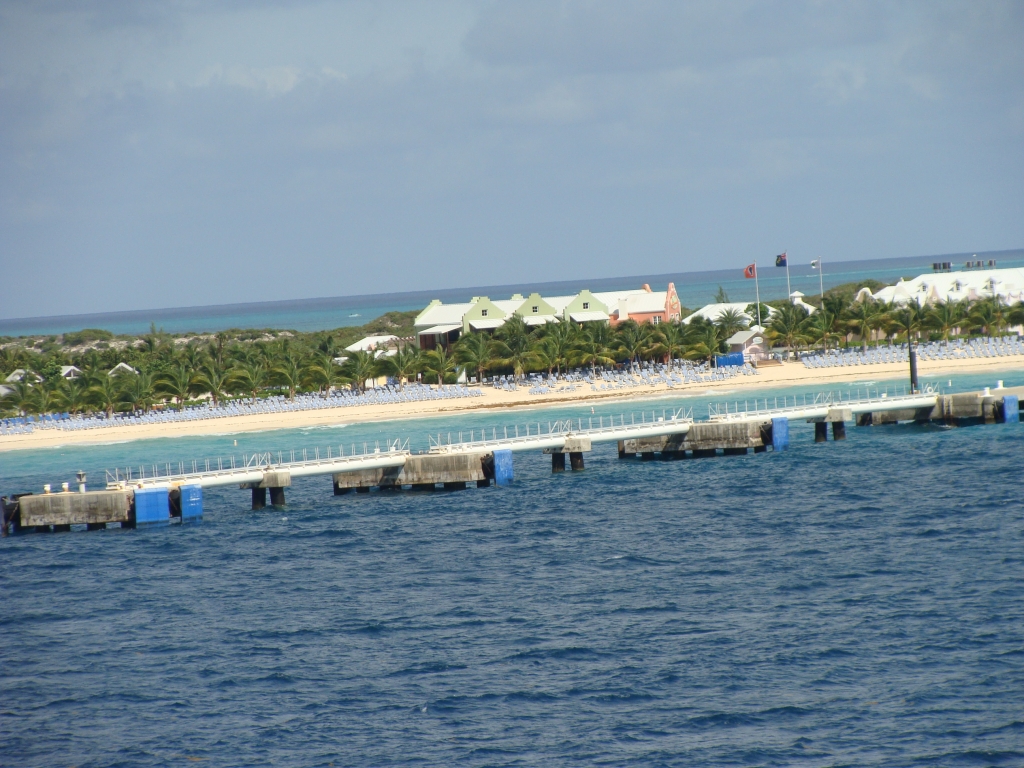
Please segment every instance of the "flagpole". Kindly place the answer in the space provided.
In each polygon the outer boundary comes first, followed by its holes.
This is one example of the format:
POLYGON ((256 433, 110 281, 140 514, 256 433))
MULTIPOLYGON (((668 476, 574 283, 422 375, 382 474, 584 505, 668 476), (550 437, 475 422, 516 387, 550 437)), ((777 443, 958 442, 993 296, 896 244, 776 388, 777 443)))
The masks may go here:
POLYGON ((787 300, 791 300, 791 293, 792 293, 790 281, 790 275, 788 263, 788 251, 783 251, 786 255, 787 284, 787 300))
POLYGON ((822 264, 822 260, 819 258, 817 261, 818 264, 819 278, 820 294, 822 302, 822 306, 824 306, 823 301, 823 278, 822 274, 823 270, 822 264))
POLYGON ((757 309, 757 324, 759 328, 759 334, 761 331, 761 319, 760 310, 759 289, 757 269, 755 260, 754 268, 755 284, 756 305, 757 309))

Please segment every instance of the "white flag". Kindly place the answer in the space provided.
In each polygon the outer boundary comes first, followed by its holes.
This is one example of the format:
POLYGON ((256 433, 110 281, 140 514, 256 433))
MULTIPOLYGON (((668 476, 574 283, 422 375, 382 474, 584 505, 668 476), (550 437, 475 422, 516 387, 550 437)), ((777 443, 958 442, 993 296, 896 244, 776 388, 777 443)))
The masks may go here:
POLYGON ((810 264, 812 268, 818 268, 819 266, 820 260, 813 260, 810 264))

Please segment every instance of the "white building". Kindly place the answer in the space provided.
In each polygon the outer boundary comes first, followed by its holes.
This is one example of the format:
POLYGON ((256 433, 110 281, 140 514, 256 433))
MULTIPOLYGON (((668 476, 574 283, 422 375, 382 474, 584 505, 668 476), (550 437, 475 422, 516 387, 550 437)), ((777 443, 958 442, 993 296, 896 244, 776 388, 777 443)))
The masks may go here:
MULTIPOLYGON (((702 317, 713 323, 718 322, 722 315, 731 310, 740 314, 748 324, 755 323, 757 318, 749 315, 745 309, 754 302, 729 302, 727 303, 715 303, 706 305, 685 318, 682 322, 688 324, 698 317, 702 317)), ((778 311, 768 306, 768 317, 761 317, 762 323, 770 319, 778 311)))
POLYGON ((1004 303, 1013 304, 1024 300, 1024 268, 997 268, 960 271, 923 274, 909 281, 900 280, 893 286, 886 287, 873 294, 865 289, 858 293, 857 299, 862 300, 868 296, 884 303, 905 304, 913 300, 920 305, 966 300, 973 301, 998 296, 1004 303))
POLYGON ((468 303, 444 304, 437 300, 433 301, 419 314, 414 323, 421 348, 429 349, 454 343, 461 335, 477 331, 492 331, 502 326, 515 314, 519 314, 528 325, 535 326, 566 320, 573 322, 606 322, 614 326, 628 319, 656 324, 680 319, 680 304, 674 285, 669 283, 666 291, 654 291, 647 285, 635 290, 600 292, 582 291, 574 295, 550 296, 513 294, 508 300, 492 300, 487 297, 473 297, 468 303))

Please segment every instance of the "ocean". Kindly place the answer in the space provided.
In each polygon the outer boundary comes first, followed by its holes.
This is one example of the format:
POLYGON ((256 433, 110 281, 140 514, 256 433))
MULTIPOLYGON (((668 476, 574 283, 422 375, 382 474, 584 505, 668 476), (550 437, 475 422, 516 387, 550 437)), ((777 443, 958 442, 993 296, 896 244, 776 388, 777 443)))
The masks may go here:
MULTIPOLYGON (((212 765, 658 765, 943 766, 1024 764, 1024 517, 1018 480, 1024 428, 1013 424, 952 429, 907 425, 849 429, 846 442, 814 445, 812 425, 793 424, 789 452, 669 462, 618 461, 614 445, 595 446, 583 472, 551 475, 547 456, 516 454, 513 486, 431 494, 404 492, 333 497, 329 478, 295 480, 284 509, 250 510, 247 490, 209 489, 201 525, 10 537, 0 541, 4 580, 0 617, 0 765, 159 766, 205 761, 212 765)), ((104 467, 409 436, 421 448, 427 433, 590 414, 589 406, 397 422, 26 451, 0 455, 0 492, 31 490, 86 469, 94 486, 102 484, 104 467)), ((1024 383, 1020 372, 927 380, 954 391, 1024 383)), ((712 395, 633 403, 632 410, 692 406, 699 417, 712 395)), ((629 404, 595 404, 597 416, 630 410, 629 404)), ((738 400, 765 393, 733 392, 738 400)))
MULTIPOLYGON (((268 328, 313 331, 363 325, 388 311, 422 310, 433 298, 447 303, 468 301, 472 296, 486 295, 493 299, 505 298, 517 292, 527 295, 534 290, 547 295, 573 294, 585 288, 595 291, 635 289, 648 282, 654 290, 663 290, 669 281, 674 282, 682 305, 693 310, 713 301, 720 285, 733 301, 755 302, 755 281, 744 278, 741 269, 720 270, 592 279, 584 277, 575 281, 527 283, 492 286, 449 288, 413 292, 194 307, 171 308, 36 318, 0 318, 0 336, 52 335, 89 328, 101 328, 117 334, 141 334, 149 331, 151 324, 169 333, 212 332, 234 328, 268 328)), ((994 259, 999 267, 1024 267, 1024 250, 836 262, 824 261, 821 275, 806 262, 790 261, 790 287, 811 296, 836 285, 870 278, 893 284, 901 277, 913 277, 930 270, 933 262, 950 261, 959 269, 967 259, 994 259)), ((788 295, 785 269, 773 267, 774 259, 758 264, 761 301, 781 299, 788 295)))

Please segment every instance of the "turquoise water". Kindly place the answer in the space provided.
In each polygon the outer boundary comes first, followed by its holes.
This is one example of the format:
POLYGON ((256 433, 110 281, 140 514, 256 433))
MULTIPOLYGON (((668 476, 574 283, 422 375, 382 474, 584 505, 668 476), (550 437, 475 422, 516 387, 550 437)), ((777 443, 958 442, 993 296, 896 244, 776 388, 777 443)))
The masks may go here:
MULTIPOLYGON (((927 425, 850 428, 846 442, 815 445, 811 425, 793 424, 789 451, 673 462, 618 461, 614 445, 596 446, 584 472, 552 476, 547 456, 517 454, 513 486, 448 493, 376 493, 333 497, 329 478, 295 480, 285 509, 250 510, 247 490, 209 489, 202 525, 10 537, 0 541, 4 580, 0 633, 0 764, 23 766, 161 766, 203 761, 213 765, 594 765, 1007 766, 1024 764, 1024 517, 1018 481, 1024 429, 1018 424, 948 429, 927 425)), ((0 456, 0 488, 7 493, 129 462, 173 460, 237 450, 287 449, 459 429, 590 414, 587 406, 367 425, 19 452, 0 456)), ((953 377, 952 390, 1024 383, 1024 374, 953 377)), ((642 407, 703 406, 722 395, 642 403, 642 407)), ((628 411, 626 404, 594 405, 597 415, 628 411)))
MULTIPOLYGON (((57 334, 89 327, 105 329, 118 334, 140 334, 148 331, 152 322, 167 332, 210 332, 232 328, 272 328, 311 331, 362 325, 388 311, 422 310, 435 297, 447 303, 467 301, 476 294, 505 299, 516 291, 525 295, 534 290, 550 295, 575 293, 584 288, 596 291, 635 289, 648 282, 655 290, 663 290, 669 281, 674 281, 682 304, 694 310, 712 301, 720 285, 733 301, 755 301, 755 281, 743 278, 741 269, 723 270, 569 281, 431 290, 416 292, 229 305, 148 310, 46 318, 0 319, 0 335, 57 334)), ((934 261, 951 261, 958 266, 975 254, 949 255, 839 262, 823 261, 823 288, 869 278, 889 283, 929 271, 934 261)), ((762 301, 787 297, 786 270, 774 267, 773 257, 759 260, 759 282, 762 301)), ((791 288, 811 295, 819 293, 819 272, 810 268, 809 259, 793 260, 790 267, 791 288)), ((976 254, 978 259, 996 259, 1000 267, 1024 266, 1024 250, 976 254)), ((319 285, 310 290, 324 290, 319 285)))

